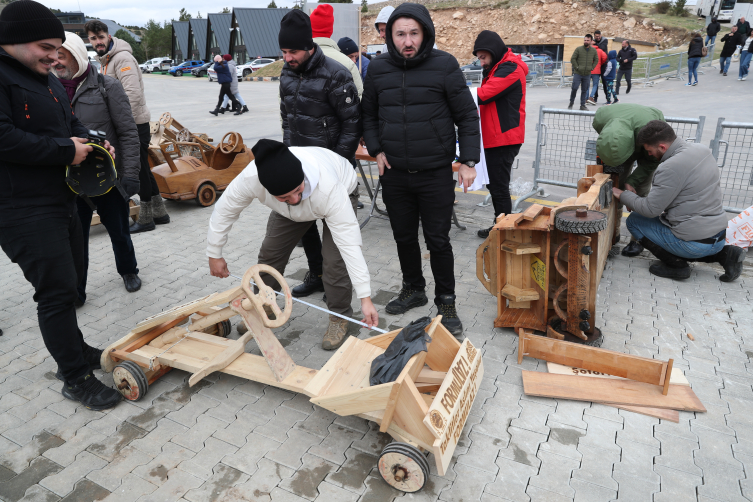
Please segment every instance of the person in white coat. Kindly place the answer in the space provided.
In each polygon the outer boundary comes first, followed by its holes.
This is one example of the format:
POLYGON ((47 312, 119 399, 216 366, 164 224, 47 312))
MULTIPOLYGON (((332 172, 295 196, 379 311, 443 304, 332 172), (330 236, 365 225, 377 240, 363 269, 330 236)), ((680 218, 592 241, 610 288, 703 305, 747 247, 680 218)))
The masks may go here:
MULTIPOLYGON (((357 178, 350 162, 336 153, 321 147, 288 147, 277 141, 262 138, 252 149, 255 159, 232 181, 216 204, 210 220, 207 238, 207 253, 211 276, 228 277, 229 271, 226 261, 222 257, 222 251, 228 240, 228 234, 242 211, 256 199, 273 210, 258 257, 258 263, 270 265, 283 274, 291 253, 302 236, 316 220, 323 220, 323 278, 328 308, 332 311, 348 317, 354 315, 351 303, 353 289, 360 300, 364 323, 373 326, 378 324, 378 315, 371 300, 370 277, 367 265, 362 253, 362 239, 356 215, 357 189, 357 178)), ((331 315, 328 329, 323 338, 322 347, 326 350, 335 350, 345 341, 347 334, 347 321, 331 315)), ((268 275, 264 280, 274 288, 280 286, 268 275)))

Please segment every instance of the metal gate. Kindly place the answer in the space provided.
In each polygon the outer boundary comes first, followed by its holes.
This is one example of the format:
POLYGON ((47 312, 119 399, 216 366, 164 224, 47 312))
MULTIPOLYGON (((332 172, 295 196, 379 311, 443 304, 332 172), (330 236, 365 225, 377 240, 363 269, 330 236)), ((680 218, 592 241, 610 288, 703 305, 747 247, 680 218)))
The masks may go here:
POLYGON ((719 163, 724 209, 728 212, 739 213, 753 205, 753 123, 743 123, 727 122, 723 117, 718 120, 715 136, 710 145, 713 154, 719 163))

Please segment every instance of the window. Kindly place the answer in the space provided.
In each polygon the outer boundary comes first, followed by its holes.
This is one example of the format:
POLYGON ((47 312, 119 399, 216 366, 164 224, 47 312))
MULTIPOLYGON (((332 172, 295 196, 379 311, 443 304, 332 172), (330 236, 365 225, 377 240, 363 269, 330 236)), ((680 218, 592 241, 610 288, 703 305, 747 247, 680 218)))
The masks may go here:
POLYGON ((213 32, 211 36, 211 47, 218 47, 219 44, 218 44, 216 36, 214 32, 213 32))

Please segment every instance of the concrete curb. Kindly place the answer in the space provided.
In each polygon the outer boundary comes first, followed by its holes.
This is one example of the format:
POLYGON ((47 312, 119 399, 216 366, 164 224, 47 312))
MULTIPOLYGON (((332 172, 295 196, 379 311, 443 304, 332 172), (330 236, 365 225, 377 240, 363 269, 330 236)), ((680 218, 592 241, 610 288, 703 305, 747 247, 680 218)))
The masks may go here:
POLYGON ((246 76, 248 77, 243 77, 243 81, 263 81, 267 82, 272 81, 278 81, 280 77, 260 77, 246 76))

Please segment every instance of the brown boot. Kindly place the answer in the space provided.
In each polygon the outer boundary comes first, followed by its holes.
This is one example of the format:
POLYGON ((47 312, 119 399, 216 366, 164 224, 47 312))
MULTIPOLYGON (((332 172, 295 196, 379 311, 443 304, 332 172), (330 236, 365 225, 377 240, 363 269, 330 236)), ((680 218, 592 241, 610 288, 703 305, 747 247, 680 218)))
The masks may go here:
POLYGON ((341 346, 347 337, 348 321, 339 318, 335 316, 330 315, 330 319, 328 328, 322 340, 322 348, 325 350, 335 350, 341 346))

